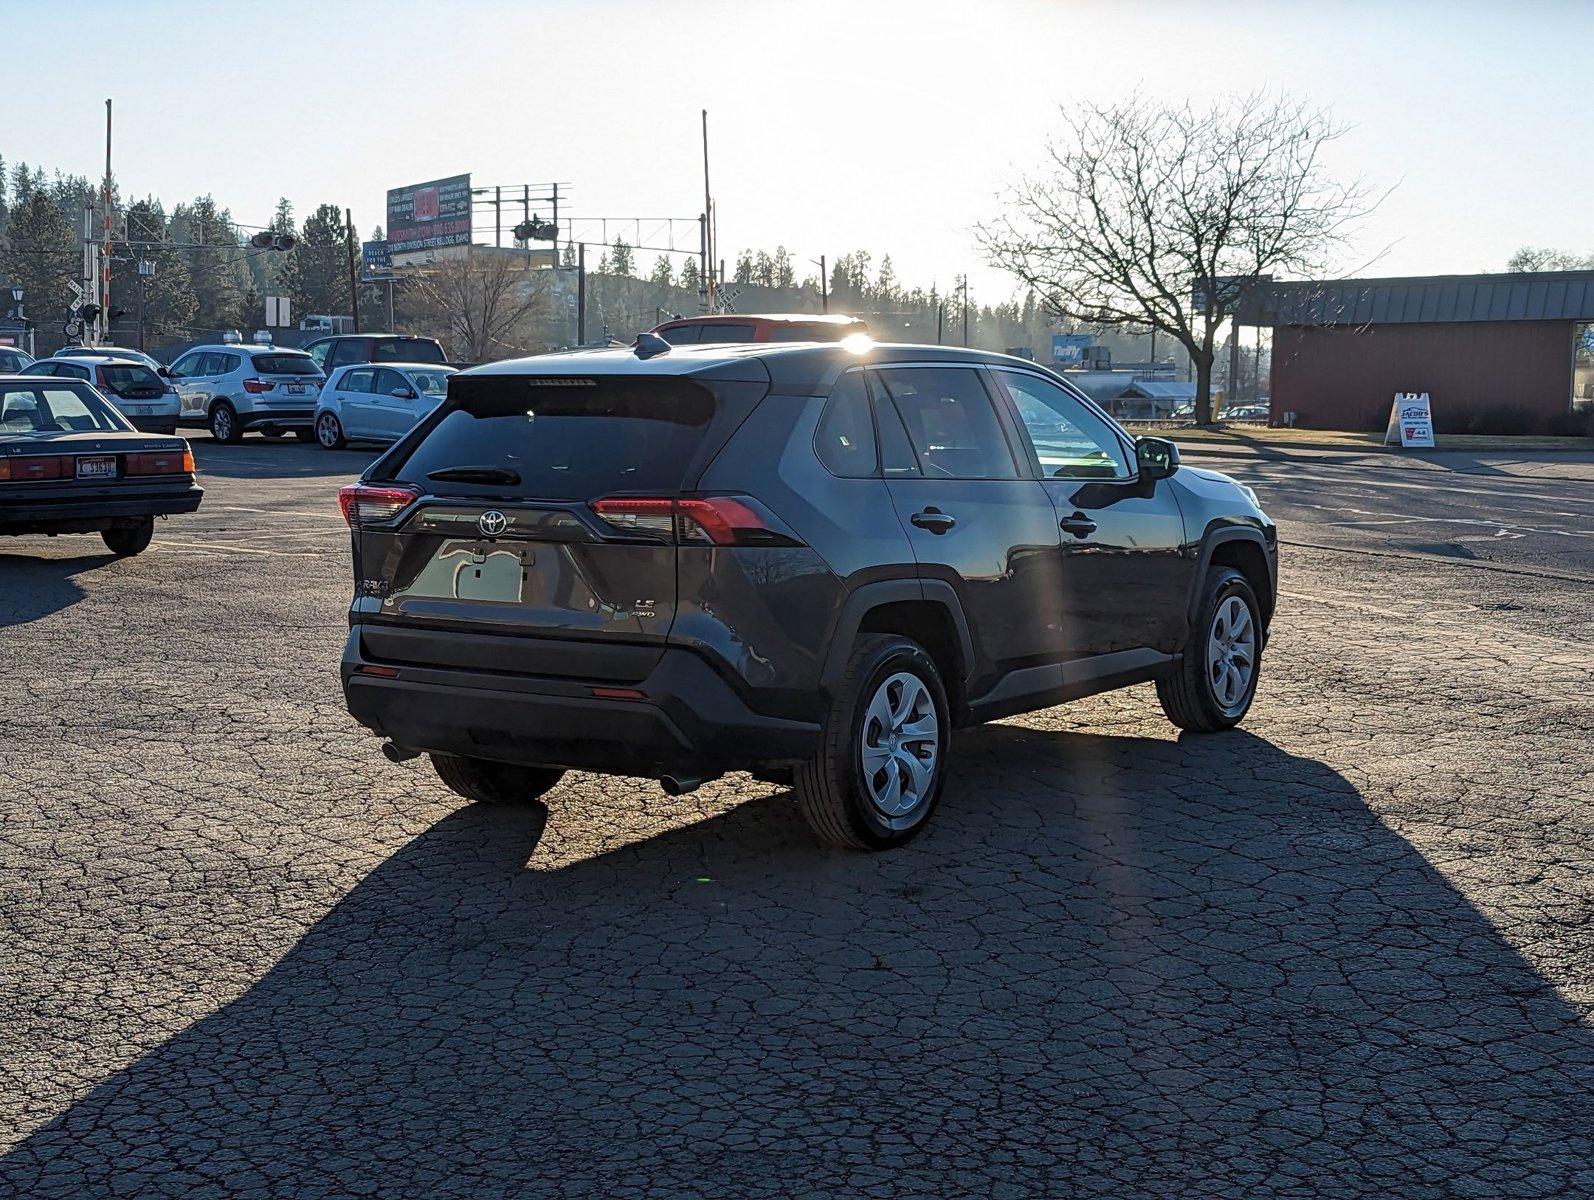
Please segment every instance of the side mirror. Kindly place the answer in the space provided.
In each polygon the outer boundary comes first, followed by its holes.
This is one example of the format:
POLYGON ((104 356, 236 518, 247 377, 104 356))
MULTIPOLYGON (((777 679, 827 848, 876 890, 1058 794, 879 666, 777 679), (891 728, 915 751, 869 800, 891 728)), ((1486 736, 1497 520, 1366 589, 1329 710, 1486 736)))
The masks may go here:
POLYGON ((416 398, 416 394, 412 389, 401 387, 392 390, 390 394, 395 398, 404 399, 412 399, 416 398))
POLYGON ((169 378, 171 377, 169 369, 164 366, 158 367, 157 374, 163 378, 169 378))
POLYGON ((1167 439, 1155 437, 1141 437, 1136 440, 1136 458, 1141 477, 1146 480, 1153 481, 1169 477, 1179 468, 1180 456, 1175 443, 1167 439))

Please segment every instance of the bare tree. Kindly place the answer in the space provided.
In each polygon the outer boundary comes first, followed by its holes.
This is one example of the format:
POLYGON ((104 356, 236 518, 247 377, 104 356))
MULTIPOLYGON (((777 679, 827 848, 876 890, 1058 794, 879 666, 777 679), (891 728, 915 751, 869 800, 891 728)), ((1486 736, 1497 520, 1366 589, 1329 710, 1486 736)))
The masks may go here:
POLYGON ((1564 271, 1594 269, 1594 255, 1583 255, 1552 249, 1524 245, 1517 250, 1508 261, 1506 270, 1514 272, 1564 271))
POLYGON ((404 283, 414 324, 440 338, 454 354, 470 361, 485 361, 525 349, 532 320, 544 306, 546 287, 545 273, 529 269, 524 259, 514 255, 472 251, 468 256, 440 260, 405 274, 404 283))
POLYGON ((1196 410, 1199 424, 1211 422, 1210 390, 1216 334, 1241 297, 1246 281, 1268 273, 1316 273, 1346 244, 1354 225, 1377 205, 1365 181, 1335 182, 1323 162, 1324 149, 1345 131, 1324 113, 1293 99, 1255 95, 1230 100, 1210 111, 1198 112, 1187 103, 1167 107, 1145 100, 1065 110, 1066 133, 1049 147, 1050 161, 1042 174, 1021 179, 1010 191, 1008 213, 978 232, 989 261, 1021 279, 1055 317, 1095 326, 1155 328, 1176 338, 1190 354, 1197 371, 1196 410))

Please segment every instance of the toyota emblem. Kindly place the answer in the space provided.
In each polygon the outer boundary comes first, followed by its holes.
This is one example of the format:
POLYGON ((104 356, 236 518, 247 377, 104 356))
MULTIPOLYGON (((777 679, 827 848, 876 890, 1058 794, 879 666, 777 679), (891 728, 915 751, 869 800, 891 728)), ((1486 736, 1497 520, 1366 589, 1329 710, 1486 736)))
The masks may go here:
POLYGON ((478 528, 483 535, 489 537, 497 537, 505 531, 508 521, 504 513, 496 510, 489 510, 481 515, 478 520, 478 528))

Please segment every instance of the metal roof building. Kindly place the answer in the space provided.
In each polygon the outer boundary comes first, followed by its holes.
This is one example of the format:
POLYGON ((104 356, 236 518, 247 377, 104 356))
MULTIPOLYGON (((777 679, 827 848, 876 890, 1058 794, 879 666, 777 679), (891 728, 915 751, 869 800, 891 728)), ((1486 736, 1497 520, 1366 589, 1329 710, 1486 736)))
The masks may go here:
POLYGON ((1395 391, 1429 392, 1440 431, 1545 432, 1558 428, 1573 406, 1574 390, 1591 382, 1580 379, 1575 360, 1578 325, 1594 322, 1594 270, 1268 283, 1257 288, 1241 310, 1240 323, 1273 326, 1272 407, 1276 418, 1295 411, 1297 424, 1313 428, 1375 429, 1383 426, 1395 391))

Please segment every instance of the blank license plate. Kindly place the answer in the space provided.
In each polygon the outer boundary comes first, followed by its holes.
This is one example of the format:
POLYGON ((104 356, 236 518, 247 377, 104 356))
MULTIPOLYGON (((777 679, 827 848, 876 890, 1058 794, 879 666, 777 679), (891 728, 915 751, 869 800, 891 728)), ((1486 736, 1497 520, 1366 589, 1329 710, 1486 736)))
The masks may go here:
POLYGON ((116 478, 116 462, 114 456, 97 456, 95 457, 79 457, 76 461, 76 477, 81 479, 98 478, 116 478))

